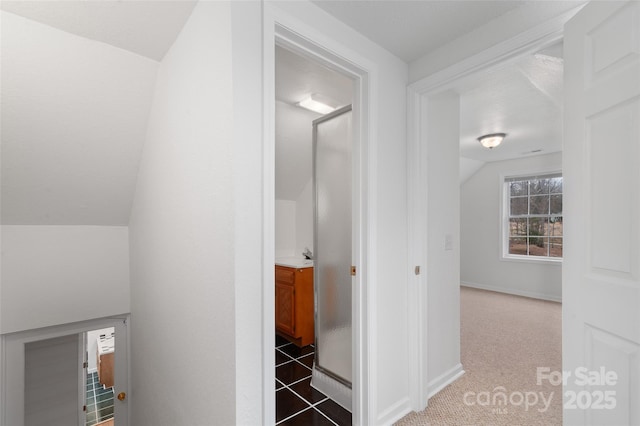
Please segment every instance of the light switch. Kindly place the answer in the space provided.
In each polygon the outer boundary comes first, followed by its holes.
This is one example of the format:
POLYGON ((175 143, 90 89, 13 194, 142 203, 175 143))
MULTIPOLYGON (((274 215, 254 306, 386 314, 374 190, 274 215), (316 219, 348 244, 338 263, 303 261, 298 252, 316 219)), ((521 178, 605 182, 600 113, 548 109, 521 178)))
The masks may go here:
POLYGON ((445 250, 453 250, 453 238, 452 234, 446 234, 445 237, 445 250))

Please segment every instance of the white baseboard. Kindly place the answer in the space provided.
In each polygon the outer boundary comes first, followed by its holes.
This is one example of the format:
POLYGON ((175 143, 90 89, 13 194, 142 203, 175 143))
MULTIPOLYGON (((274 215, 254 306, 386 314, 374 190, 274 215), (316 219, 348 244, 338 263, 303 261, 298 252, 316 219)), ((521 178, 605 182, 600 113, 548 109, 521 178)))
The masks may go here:
POLYGON ((427 386, 428 392, 428 398, 430 398, 437 393, 447 386, 452 383, 464 374, 464 371, 460 362, 458 364, 444 373, 429 382, 427 386))
POLYGON ((393 424, 408 414, 412 411, 410 398, 406 398, 399 401, 381 413, 380 414, 375 424, 380 425, 391 425, 393 424))
POLYGON ((469 282, 467 281, 462 281, 461 286, 485 290, 508 294, 509 294, 550 301, 557 302, 562 302, 562 298, 560 296, 528 291, 513 289, 505 289, 504 287, 500 287, 469 282))

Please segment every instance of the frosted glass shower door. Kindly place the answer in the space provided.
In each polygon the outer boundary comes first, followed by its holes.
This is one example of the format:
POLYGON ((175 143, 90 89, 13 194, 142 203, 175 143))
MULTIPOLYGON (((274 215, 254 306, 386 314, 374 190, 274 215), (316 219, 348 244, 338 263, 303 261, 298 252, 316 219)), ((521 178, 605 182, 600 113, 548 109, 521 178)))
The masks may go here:
POLYGON ((316 333, 316 358, 315 367, 344 384, 350 387, 352 378, 352 279, 350 271, 352 258, 352 113, 350 105, 313 121, 314 147, 315 232, 315 251, 316 333))

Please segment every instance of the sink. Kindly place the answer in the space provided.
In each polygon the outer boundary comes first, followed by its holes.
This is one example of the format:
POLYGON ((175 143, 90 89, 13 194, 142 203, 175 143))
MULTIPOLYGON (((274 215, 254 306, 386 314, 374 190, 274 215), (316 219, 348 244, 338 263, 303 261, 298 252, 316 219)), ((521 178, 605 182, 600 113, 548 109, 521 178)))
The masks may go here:
POLYGON ((296 268, 308 268, 314 266, 314 261, 310 259, 306 259, 302 257, 296 257, 292 256, 290 257, 280 257, 275 259, 275 264, 281 266, 296 268))

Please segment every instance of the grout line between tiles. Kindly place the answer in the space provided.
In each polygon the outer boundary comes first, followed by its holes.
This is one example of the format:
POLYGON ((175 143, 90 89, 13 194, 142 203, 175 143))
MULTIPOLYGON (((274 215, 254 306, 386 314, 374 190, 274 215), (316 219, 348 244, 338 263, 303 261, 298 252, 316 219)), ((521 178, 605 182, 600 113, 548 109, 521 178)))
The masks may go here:
MULTIPOLYGON (((338 426, 338 423, 332 419, 318 408, 319 405, 331 399, 326 395, 322 394, 324 398, 312 404, 290 387, 312 377, 312 374, 287 384, 276 378, 276 381, 283 386, 275 391, 278 392, 284 389, 287 389, 297 397, 304 401, 307 407, 299 411, 298 411, 276 423, 278 425, 293 418, 294 417, 302 413, 311 409, 318 413, 329 421, 333 425, 338 426)), ((294 346, 289 342, 275 347, 281 354, 286 356, 289 360, 280 364, 275 365, 276 368, 294 361, 301 365, 311 372, 314 370, 300 361, 303 358, 310 356, 315 356, 315 346, 311 345, 314 350, 313 352, 295 357, 281 350, 289 345, 294 346)))
POLYGON ((276 425, 280 424, 296 416, 301 413, 314 408, 310 406, 308 406, 308 407, 289 416, 283 419, 276 423, 276 425))

